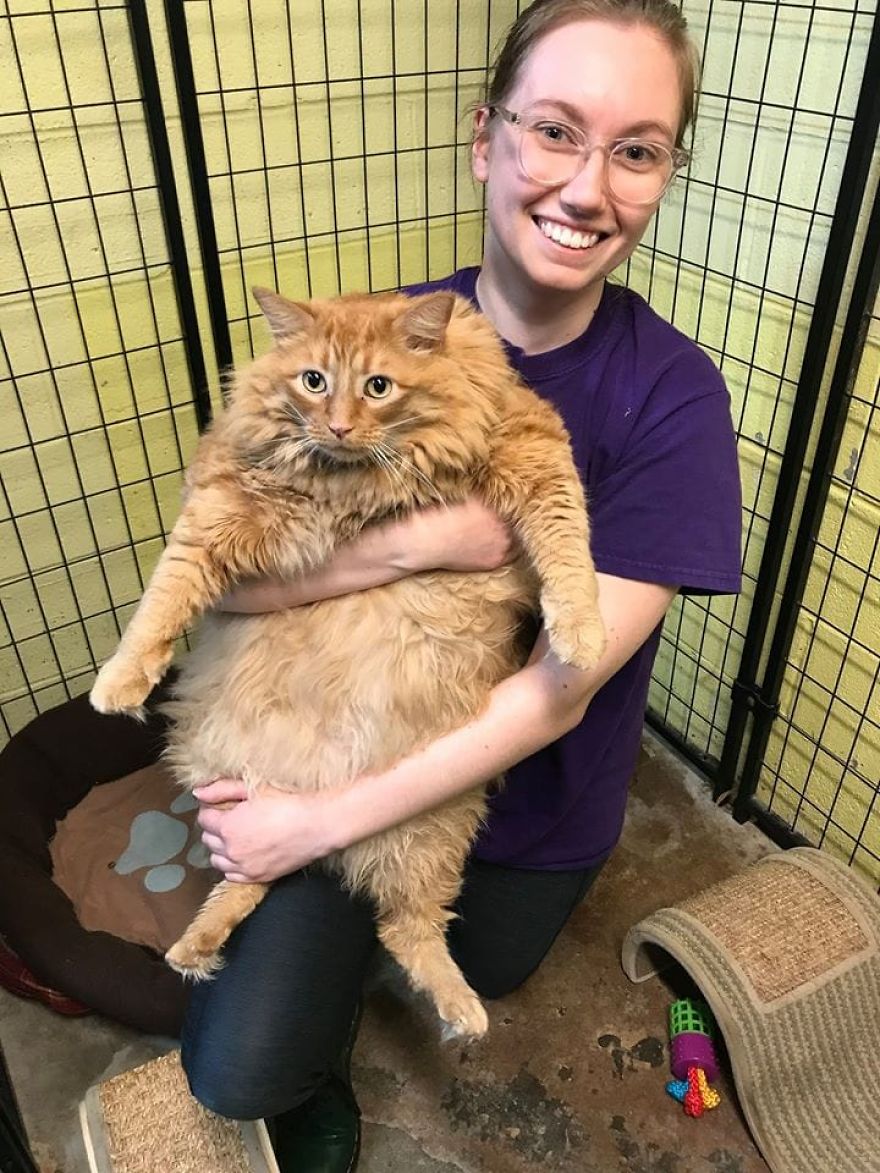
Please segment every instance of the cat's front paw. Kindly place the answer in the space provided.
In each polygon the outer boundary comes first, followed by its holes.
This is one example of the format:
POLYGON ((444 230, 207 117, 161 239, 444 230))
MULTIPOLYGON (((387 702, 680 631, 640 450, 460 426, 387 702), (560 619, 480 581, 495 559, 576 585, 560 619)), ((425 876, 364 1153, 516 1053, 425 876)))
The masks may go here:
POLYGON ((558 659, 583 671, 587 671, 595 667, 605 650, 606 636, 604 625, 597 611, 581 612, 567 608, 564 612, 551 617, 545 612, 544 618, 551 649, 558 659))
POLYGON ((223 943, 221 939, 194 932, 191 927, 165 954, 165 960, 170 967, 187 979, 194 981, 210 980, 223 965, 220 949, 223 943))
POLYGON ((126 713, 142 719, 144 715, 143 704, 162 676, 170 656, 154 655, 148 658, 138 658, 118 651, 100 670, 90 693, 90 702, 97 711, 105 714, 126 713))

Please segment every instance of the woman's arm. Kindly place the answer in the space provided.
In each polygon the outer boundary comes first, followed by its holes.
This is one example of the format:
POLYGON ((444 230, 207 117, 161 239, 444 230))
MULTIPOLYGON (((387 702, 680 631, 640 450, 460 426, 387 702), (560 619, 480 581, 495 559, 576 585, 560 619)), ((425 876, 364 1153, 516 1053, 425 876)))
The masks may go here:
MULTIPOLYGON (((479 784, 484 783, 555 740, 579 723, 594 693, 627 662, 661 622, 678 588, 599 574, 599 602, 608 637, 607 649, 597 666, 587 674, 562 664, 550 653, 542 635, 527 666, 492 690, 489 704, 480 716, 405 758, 384 773, 363 776, 346 790, 296 796, 276 791, 263 792, 225 812, 204 806, 198 818, 214 864, 232 880, 269 881, 434 807, 479 784)), ((208 804, 245 799, 247 790, 237 781, 221 780, 196 792, 201 802, 208 804)))
POLYGON ((504 564, 512 555, 512 539, 507 525, 475 497, 460 505, 419 510, 399 521, 385 523, 365 530, 357 540, 340 548, 326 565, 308 575, 291 581, 263 580, 240 585, 221 599, 219 610, 240 613, 258 613, 298 606, 390 583, 417 572, 432 569, 462 571, 490 570, 504 564))

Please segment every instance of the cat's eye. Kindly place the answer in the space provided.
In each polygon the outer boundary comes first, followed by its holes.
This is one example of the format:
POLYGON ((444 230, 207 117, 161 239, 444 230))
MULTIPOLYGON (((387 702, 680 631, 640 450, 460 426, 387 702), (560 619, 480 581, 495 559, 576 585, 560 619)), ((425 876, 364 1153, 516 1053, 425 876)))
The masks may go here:
POLYGON ((316 370, 306 370, 301 374, 300 379, 305 390, 312 394, 318 394, 323 393, 326 389, 326 380, 323 374, 316 370))
POLYGON ((382 399, 387 397, 391 392, 393 385, 392 380, 383 375, 376 375, 369 378, 365 384, 364 391, 367 396, 374 399, 382 399))

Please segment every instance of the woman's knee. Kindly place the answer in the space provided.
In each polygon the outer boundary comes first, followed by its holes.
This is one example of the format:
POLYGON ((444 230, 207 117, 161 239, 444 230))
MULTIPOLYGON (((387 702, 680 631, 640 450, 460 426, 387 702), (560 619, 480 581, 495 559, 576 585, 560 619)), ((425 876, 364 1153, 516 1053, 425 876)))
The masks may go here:
POLYGON ((470 985, 480 997, 488 1001, 495 1001, 503 998, 512 993, 525 983, 534 971, 534 966, 526 972, 507 973, 494 970, 482 973, 472 967, 467 974, 467 978, 470 985))
POLYGON ((271 1071, 270 1065, 260 1061, 260 1056, 249 1054, 247 1048, 240 1054, 218 1054, 212 1047, 186 1046, 181 1051, 181 1061, 192 1095, 202 1106, 219 1115, 233 1120, 253 1120, 274 1115, 298 1106, 310 1098, 321 1081, 321 1076, 313 1069, 298 1070, 294 1053, 286 1055, 283 1074, 271 1071))

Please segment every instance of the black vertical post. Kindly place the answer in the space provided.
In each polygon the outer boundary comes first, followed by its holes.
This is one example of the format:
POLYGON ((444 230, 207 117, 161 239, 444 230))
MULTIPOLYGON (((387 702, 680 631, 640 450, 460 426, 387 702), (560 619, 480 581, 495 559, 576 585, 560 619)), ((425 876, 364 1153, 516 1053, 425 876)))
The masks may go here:
POLYGON ((181 0, 165 0, 165 9, 173 67, 188 166, 189 179, 193 196, 198 236, 207 292, 209 316, 217 361, 221 371, 233 365, 233 356, 207 169, 184 6, 181 0))
POLYGON ((172 274, 183 331, 184 349, 193 392, 198 425, 201 431, 210 422, 212 411, 209 390, 190 273, 190 262, 187 253, 156 67, 154 52, 144 0, 130 0, 129 13, 134 48, 165 228, 172 266, 172 274))
POLYGON ((28 1144, 26 1133, 2 1049, 0 1047, 0 1173, 39 1173, 28 1144))
MULTIPOLYGON (((777 705, 802 599, 847 416, 851 392, 863 350, 873 304, 880 286, 880 191, 879 187, 874 196, 873 206, 828 395, 828 402, 817 444, 813 466, 783 591, 761 691, 762 695, 772 707, 777 705)), ((751 734, 733 811, 741 820, 749 817, 770 730, 769 723, 756 723, 751 734)))
MULTIPOLYGON (((809 330, 784 453, 737 679, 733 686, 733 701, 715 788, 716 797, 735 789, 738 762, 750 712, 754 716, 752 745, 764 747, 777 711, 784 654, 774 664, 772 651, 765 682, 758 682, 758 673, 779 579, 828 353, 872 163, 880 120, 880 9, 875 15, 856 111, 816 297, 815 310, 809 330)), ((841 352, 837 362, 842 373, 835 392, 837 398, 826 405, 827 418, 845 407, 848 365, 854 358, 841 352)), ((786 584, 794 592, 800 575, 800 591, 809 565, 800 567, 793 559, 786 584)), ((754 777, 743 779, 743 795, 737 808, 743 818, 749 784, 753 793, 758 780, 754 760, 749 763, 754 777)), ((788 653, 792 630, 774 641, 774 653, 788 653)), ((798 558, 809 560, 812 541, 807 537, 794 548, 798 558)), ((826 474, 817 454, 813 475, 824 481, 826 474)), ((786 603, 790 607, 800 601, 791 594, 786 603)), ((780 612, 780 627, 787 622, 780 612)), ((810 526, 805 512, 803 523, 810 526)))

